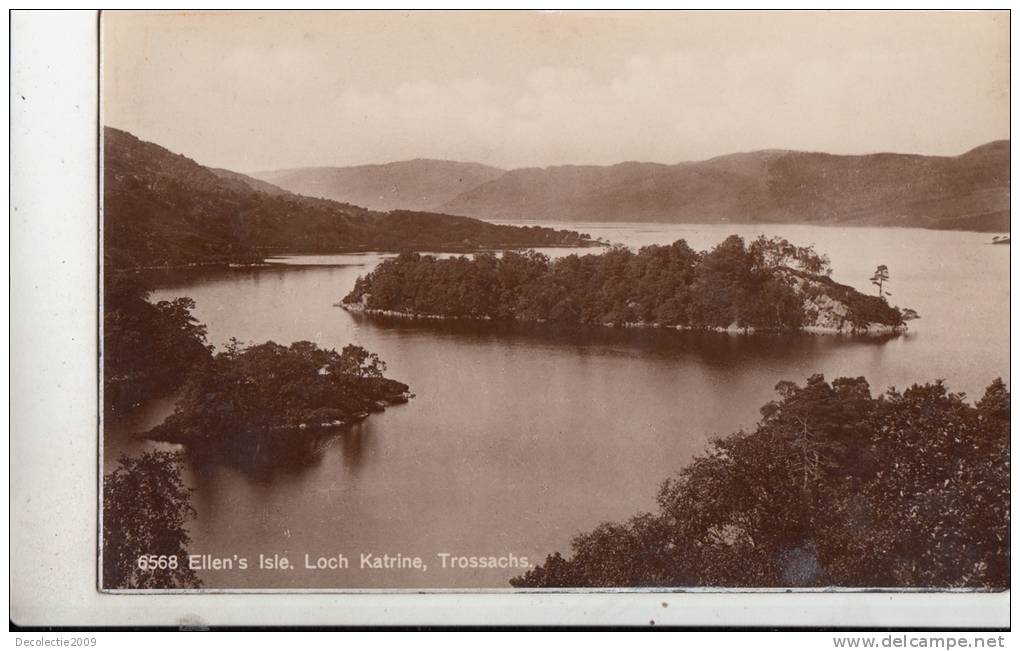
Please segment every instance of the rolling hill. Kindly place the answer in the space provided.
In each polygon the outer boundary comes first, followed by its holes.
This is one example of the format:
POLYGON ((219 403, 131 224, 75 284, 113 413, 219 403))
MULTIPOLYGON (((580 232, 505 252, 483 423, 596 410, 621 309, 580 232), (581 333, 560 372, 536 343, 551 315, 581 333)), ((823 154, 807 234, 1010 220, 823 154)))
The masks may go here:
POLYGON ((253 263, 275 253, 331 253, 361 250, 392 250, 472 251, 477 249, 583 245, 591 241, 573 232, 534 227, 500 226, 465 217, 412 211, 375 212, 355 205, 295 195, 268 183, 227 170, 214 170, 115 128, 103 127, 103 261, 108 269, 206 264, 253 263))
POLYGON ((411 210, 427 210, 451 201, 461 194, 502 175, 503 170, 476 163, 421 159, 386 164, 349 167, 312 167, 259 172, 254 174, 258 179, 281 187, 298 194, 352 203, 376 210, 406 209, 411 210))
POLYGON ((885 154, 850 156, 779 150, 769 150, 723 156, 704 161, 678 164, 624 163, 611 166, 567 166, 516 169, 432 208, 454 214, 469 214, 485 219, 565 221, 637 221, 682 223, 731 222, 735 223, 784 222, 835 225, 868 225, 998 231, 1009 231, 1010 141, 994 141, 956 157, 885 154))

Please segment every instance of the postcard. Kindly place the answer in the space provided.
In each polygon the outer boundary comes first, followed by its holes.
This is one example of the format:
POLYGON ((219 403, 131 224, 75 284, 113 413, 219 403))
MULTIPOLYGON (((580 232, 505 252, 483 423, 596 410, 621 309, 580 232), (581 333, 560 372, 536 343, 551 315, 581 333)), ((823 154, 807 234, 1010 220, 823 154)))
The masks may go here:
POLYGON ((1010 586, 1010 265, 1009 12, 788 12, 108 11, 100 14, 99 378, 100 399, 98 589, 105 593, 191 592, 866 591, 1004 591, 1010 586))

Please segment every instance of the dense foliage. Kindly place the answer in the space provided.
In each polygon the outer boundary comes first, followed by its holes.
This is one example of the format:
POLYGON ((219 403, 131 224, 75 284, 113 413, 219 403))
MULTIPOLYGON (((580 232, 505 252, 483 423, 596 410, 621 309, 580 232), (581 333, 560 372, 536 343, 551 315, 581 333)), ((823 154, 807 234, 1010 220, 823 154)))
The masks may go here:
POLYGON ((363 250, 428 250, 467 251, 487 248, 592 245, 591 239, 576 232, 539 227, 502 226, 458 216, 404 211, 377 213, 353 205, 295 195, 236 173, 217 172, 117 129, 104 128, 104 186, 103 209, 104 258, 107 269, 215 263, 255 263, 274 253, 324 253, 363 250))
POLYGON ((841 378, 829 383, 816 374, 803 387, 787 381, 776 386, 780 398, 762 407, 762 419, 752 433, 739 432, 712 443, 709 450, 660 487, 657 512, 642 514, 625 523, 605 524, 574 539, 569 560, 557 553, 510 583, 517 587, 696 586, 851 586, 1008 588, 1010 560, 1010 392, 1001 380, 994 381, 974 406, 939 382, 873 397, 865 378, 841 378))
POLYGON ((829 261, 810 247, 798 247, 783 239, 760 237, 748 244, 734 234, 708 252, 695 252, 682 239, 670 245, 643 246, 637 253, 619 246, 599 255, 572 255, 556 260, 534 252, 478 255, 445 259, 408 253, 384 262, 366 277, 359 278, 352 292, 343 299, 345 303, 406 314, 596 324, 642 323, 699 328, 752 328, 766 330, 795 330, 815 318, 804 299, 825 295, 847 306, 846 320, 853 324, 875 323, 901 325, 902 314, 879 297, 867 296, 829 279, 829 261))
POLYGON ((133 277, 107 276, 104 289, 103 358, 104 404, 109 414, 122 411, 150 397, 173 390, 181 385, 190 371, 211 359, 211 348, 206 342, 206 328, 191 315, 195 305, 188 296, 154 303, 148 302, 149 290, 133 277))
POLYGON ((103 547, 102 587, 109 589, 196 588, 202 584, 194 572, 188 567, 187 556, 190 540, 185 523, 196 515, 190 501, 191 489, 184 486, 181 471, 181 456, 176 453, 158 451, 145 453, 135 458, 120 456, 118 467, 104 478, 102 543, 103 547), (149 554, 177 560, 165 562, 176 567, 148 567, 138 559, 149 554))
POLYGON ((408 385, 383 377, 385 365, 375 354, 349 344, 340 352, 321 349, 311 342, 303 341, 284 346, 271 342, 245 347, 234 341, 207 364, 195 370, 188 379, 174 413, 163 423, 147 433, 152 438, 195 444, 210 443, 254 433, 337 426, 382 409, 385 404, 407 401, 408 385))

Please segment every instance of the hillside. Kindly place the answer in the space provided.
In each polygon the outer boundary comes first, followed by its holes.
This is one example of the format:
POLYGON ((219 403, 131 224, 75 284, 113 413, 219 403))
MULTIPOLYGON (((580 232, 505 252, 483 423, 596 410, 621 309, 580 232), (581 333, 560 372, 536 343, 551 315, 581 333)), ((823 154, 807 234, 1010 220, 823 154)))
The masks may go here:
POLYGON ((217 263, 252 263, 274 253, 330 253, 359 250, 436 250, 463 251, 487 248, 584 245, 589 240, 575 233, 544 228, 499 226, 466 217, 407 211, 378 213, 353 205, 295 195, 229 170, 211 170, 188 158, 114 128, 104 127, 103 212, 104 260, 108 269, 217 263))
POLYGON ((222 179, 237 181, 247 186, 251 189, 271 195, 287 195, 292 193, 280 187, 253 177, 244 174, 221 168, 209 168, 209 170, 222 179))
POLYGON ((466 192, 434 209, 454 214, 469 214, 485 219, 568 221, 651 221, 681 223, 764 222, 894 226, 991 231, 1009 231, 1009 141, 995 141, 955 157, 885 154, 855 156, 776 150, 734 154, 703 161, 677 164, 626 163, 610 166, 568 166, 516 169, 466 192))
POLYGON ((260 172, 255 174, 258 179, 282 187, 294 193, 352 203, 376 210, 406 209, 411 210, 428 210, 451 201, 461 194, 502 175, 503 170, 476 163, 421 159, 386 164, 349 167, 311 167, 260 172))

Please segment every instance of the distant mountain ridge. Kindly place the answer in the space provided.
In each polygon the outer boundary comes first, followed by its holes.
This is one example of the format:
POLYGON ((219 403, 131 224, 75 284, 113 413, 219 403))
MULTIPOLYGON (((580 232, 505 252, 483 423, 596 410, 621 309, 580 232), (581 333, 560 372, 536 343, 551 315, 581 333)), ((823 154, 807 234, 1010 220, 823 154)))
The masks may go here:
POLYGON ((1009 141, 992 142, 955 157, 885 154, 853 156, 774 150, 727 155, 699 162, 671 165, 628 163, 608 167, 576 166, 514 170, 435 208, 454 214, 472 214, 482 218, 513 220, 705 222, 763 223, 797 223, 894 226, 1002 231, 1009 229, 1010 163, 1009 141))
POLYGON ((977 147, 959 156, 932 156, 882 153, 863 155, 845 155, 783 150, 765 150, 721 156, 702 161, 674 164, 627 162, 609 166, 562 166, 504 171, 473 164, 423 160, 353 168, 305 168, 255 174, 260 179, 292 191, 384 208, 408 207, 493 220, 701 223, 799 223, 829 225, 866 225, 990 231, 1009 231, 1010 141, 1000 140, 977 147), (454 173, 450 170, 475 170, 478 174, 454 173), (374 194, 370 204, 364 192, 374 194))
POLYGON ((348 167, 311 167, 258 172, 252 175, 258 179, 285 188, 294 193, 352 203, 376 210, 406 209, 411 210, 426 210, 451 201, 461 194, 502 175, 504 170, 476 163, 425 159, 416 159, 385 164, 348 167))

